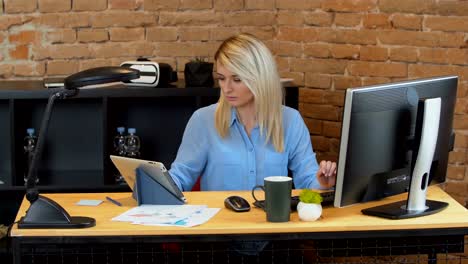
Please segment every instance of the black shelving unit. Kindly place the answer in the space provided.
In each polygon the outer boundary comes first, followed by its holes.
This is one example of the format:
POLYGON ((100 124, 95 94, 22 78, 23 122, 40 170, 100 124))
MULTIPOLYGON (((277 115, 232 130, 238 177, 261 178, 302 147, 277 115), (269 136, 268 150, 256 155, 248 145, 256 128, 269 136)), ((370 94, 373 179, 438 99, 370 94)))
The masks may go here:
MULTIPOLYGON (((181 82, 167 88, 147 88, 118 85, 104 88, 88 89, 81 89, 77 97, 55 101, 42 157, 38 172, 39 181, 38 185, 40 192, 98 192, 129 191, 129 187, 116 184, 115 179, 116 170, 109 158, 113 147, 113 139, 117 132, 116 128, 120 126, 136 128, 137 135, 141 138, 141 159, 162 161, 168 168, 175 158, 187 121, 195 110, 201 107, 216 103, 219 96, 219 89, 202 87, 196 88, 185 88, 181 82)), ((0 223, 8 224, 13 221, 15 211, 7 206, 17 207, 24 191, 25 158, 23 152, 23 141, 27 128, 32 127, 38 132, 48 97, 56 89, 45 89, 42 81, 2 81, 0 85, 0 162, 0 205, 8 214, 0 213, 0 223)), ((286 87, 286 105, 298 109, 298 87, 286 87)))
POLYGON ((10 100, 0 100, 0 118, 1 122, 0 129, 0 139, 4 139, 4 141, 1 145, 0 150, 0 186, 11 186, 12 184, 10 175, 12 175, 12 147, 11 134, 10 105, 10 100))

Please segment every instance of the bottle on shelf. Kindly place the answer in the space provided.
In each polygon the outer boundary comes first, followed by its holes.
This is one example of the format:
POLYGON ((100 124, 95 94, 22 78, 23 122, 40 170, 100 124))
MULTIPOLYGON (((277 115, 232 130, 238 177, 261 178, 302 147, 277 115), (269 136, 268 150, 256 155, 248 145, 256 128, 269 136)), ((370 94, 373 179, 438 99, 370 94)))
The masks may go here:
POLYGON ((136 129, 134 128, 128 128, 128 134, 126 137, 126 145, 125 143, 126 151, 126 156, 128 157, 135 158, 139 158, 140 156, 140 140, 139 136, 136 135, 136 129))
MULTIPOLYGON (((125 156, 126 152, 125 141, 125 127, 117 127, 117 134, 114 138, 113 145, 113 155, 121 156, 125 156)), ((114 177, 116 185, 117 184, 125 184, 125 181, 123 177, 117 169, 115 169, 114 177)))
POLYGON ((117 134, 114 138, 113 147, 114 145, 114 150, 113 154, 119 156, 125 156, 125 134, 124 136, 125 131, 125 127, 117 127, 117 134))
MULTIPOLYGON (((27 128, 26 133, 27 131, 27 134, 24 139, 24 145, 23 143, 25 161, 24 180, 25 184, 27 180, 28 173, 33 156, 37 141, 37 138, 35 134, 35 129, 33 128, 27 128)), ((39 179, 38 177, 35 182, 38 183, 39 179)))

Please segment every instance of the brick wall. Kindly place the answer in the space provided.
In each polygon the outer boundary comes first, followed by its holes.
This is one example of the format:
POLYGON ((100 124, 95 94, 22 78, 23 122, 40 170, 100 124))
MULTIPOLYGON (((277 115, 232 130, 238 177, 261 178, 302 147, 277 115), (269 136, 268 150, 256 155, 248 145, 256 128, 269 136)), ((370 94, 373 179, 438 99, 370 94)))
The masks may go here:
POLYGON ((465 165, 468 161, 468 51, 468 1, 444 0, 184 0, 0 0, 0 79, 29 79, 47 76, 65 76, 80 70, 105 65, 117 65, 126 60, 132 60, 139 56, 144 56, 156 61, 169 63, 181 73, 186 62, 196 56, 212 57, 221 40, 237 32, 250 32, 264 40, 276 56, 282 77, 292 78, 302 87, 300 91, 300 110, 310 129, 314 146, 320 158, 336 159, 339 143, 341 115, 345 88, 420 77, 453 74, 460 76, 458 97, 454 127, 456 131, 455 151, 451 153, 447 189, 460 203, 467 204, 468 172, 465 165))

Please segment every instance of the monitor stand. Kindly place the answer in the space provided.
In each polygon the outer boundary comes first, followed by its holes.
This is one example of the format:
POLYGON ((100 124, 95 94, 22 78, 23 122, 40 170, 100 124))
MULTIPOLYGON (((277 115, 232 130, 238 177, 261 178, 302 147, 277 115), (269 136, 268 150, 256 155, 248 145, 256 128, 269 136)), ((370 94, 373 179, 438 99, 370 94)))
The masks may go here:
POLYGON ((437 142, 439 126, 441 106, 441 98, 431 98, 419 102, 418 109, 416 132, 416 139, 420 140, 419 148, 414 152, 418 154, 413 167, 409 193, 407 198, 409 199, 393 203, 365 209, 361 211, 363 214, 381 217, 391 219, 401 219, 417 217, 433 214, 438 212, 446 208, 448 204, 444 202, 430 200, 426 200, 426 196, 430 169, 432 162, 437 142))

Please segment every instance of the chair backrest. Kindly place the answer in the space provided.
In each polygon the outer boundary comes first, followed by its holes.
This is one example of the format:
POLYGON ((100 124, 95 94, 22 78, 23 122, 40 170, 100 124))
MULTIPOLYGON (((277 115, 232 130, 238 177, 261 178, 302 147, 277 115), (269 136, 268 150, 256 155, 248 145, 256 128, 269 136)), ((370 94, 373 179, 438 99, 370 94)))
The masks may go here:
POLYGON ((199 191, 201 190, 200 185, 200 181, 201 177, 199 177, 193 187, 191 191, 199 191))

